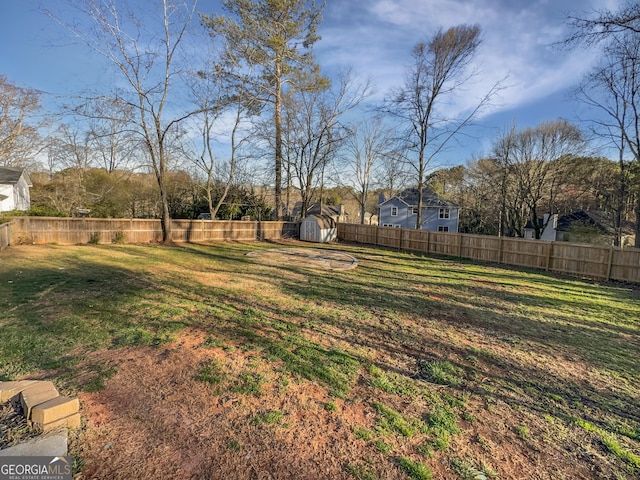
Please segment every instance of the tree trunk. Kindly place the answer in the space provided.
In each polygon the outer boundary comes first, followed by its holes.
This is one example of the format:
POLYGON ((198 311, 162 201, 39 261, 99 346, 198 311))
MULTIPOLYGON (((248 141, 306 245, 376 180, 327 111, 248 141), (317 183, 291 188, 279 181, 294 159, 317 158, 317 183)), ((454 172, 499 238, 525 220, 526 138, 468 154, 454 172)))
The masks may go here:
POLYGON ((639 191, 636 197, 635 214, 636 219, 634 231, 635 235, 634 248, 640 248, 640 193, 639 191))
MULTIPOLYGON (((275 135, 275 214, 276 220, 280 220, 282 217, 282 161, 283 158, 282 153, 282 87, 279 83, 276 88, 274 111, 275 135)), ((277 68, 278 72, 280 70, 278 66, 277 68)))
POLYGON ((159 142, 156 161, 153 158, 154 154, 152 145, 148 145, 150 154, 152 157, 152 162, 154 166, 157 181, 159 189, 161 204, 161 217, 162 243, 165 245, 172 245, 173 243, 170 214, 169 209, 169 203, 168 194, 166 186, 166 160, 164 156, 164 149, 162 143, 159 142))
POLYGON ((425 168, 424 161, 424 145, 426 144, 426 140, 423 139, 419 154, 418 179, 418 200, 416 220, 416 230, 420 230, 422 221, 423 196, 424 186, 424 172, 425 168))

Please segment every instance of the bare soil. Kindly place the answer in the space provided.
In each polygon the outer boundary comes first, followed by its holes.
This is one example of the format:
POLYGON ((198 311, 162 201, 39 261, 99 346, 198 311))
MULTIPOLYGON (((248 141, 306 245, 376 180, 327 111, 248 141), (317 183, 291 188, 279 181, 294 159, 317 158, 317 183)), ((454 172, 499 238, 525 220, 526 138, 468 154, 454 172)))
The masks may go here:
MULTIPOLYGON (((283 385, 279 376, 254 353, 239 349, 204 348, 205 334, 190 329, 179 336, 179 340, 162 348, 142 347, 95 352, 86 361, 116 368, 117 372, 100 392, 79 394, 85 426, 73 439, 72 452, 82 458, 84 469, 77 479, 353 479, 346 469, 348 465, 364 465, 380 479, 404 479, 408 478, 388 456, 376 450, 373 445, 354 436, 353 429, 357 427, 375 428, 376 415, 371 403, 380 400, 399 409, 411 406, 394 396, 374 393, 361 377, 348 401, 332 398, 326 389, 312 382, 300 380, 283 385), (208 360, 216 360, 230 377, 238 376, 249 367, 266 378, 258 396, 222 391, 195 378, 197 366, 208 360), (282 418, 272 424, 255 422, 258 416, 275 411, 282 412, 282 418), (335 403, 336 411, 327 410, 328 403, 335 403)), ((497 470, 500 479, 585 479, 616 478, 602 452, 592 448, 586 432, 566 431, 560 443, 555 425, 533 422, 527 413, 512 409, 507 399, 496 399, 490 409, 484 401, 471 402, 468 409, 476 421, 461 423, 466 435, 453 436, 449 449, 458 457, 479 459, 497 470), (523 424, 529 425, 529 439, 520 438, 514 427, 523 424)), ((435 479, 460 479, 446 458, 441 455, 428 462, 435 479)), ((411 454, 411 447, 398 441, 396 455, 411 454)))

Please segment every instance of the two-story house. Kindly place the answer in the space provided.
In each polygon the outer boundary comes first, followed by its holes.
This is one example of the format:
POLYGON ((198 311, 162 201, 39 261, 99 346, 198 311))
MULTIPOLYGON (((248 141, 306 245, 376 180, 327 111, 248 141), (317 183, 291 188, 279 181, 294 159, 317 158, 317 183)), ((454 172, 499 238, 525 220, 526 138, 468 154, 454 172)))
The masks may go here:
MULTIPOLYGON (((424 230, 457 233, 460 207, 455 203, 445 199, 432 191, 424 189, 423 194, 422 216, 420 229, 424 230)), ((412 188, 403 191, 397 195, 379 203, 379 225, 403 228, 415 229, 418 210, 418 189, 412 188)))

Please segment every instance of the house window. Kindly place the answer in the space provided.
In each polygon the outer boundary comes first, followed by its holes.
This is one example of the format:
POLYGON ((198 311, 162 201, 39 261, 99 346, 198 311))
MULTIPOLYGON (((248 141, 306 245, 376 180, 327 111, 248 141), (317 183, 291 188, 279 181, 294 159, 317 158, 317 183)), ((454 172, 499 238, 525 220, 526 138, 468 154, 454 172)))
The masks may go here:
POLYGON ((439 211, 439 218, 442 219, 449 219, 450 217, 450 210, 447 208, 440 208, 439 211))
POLYGON ((395 207, 391 207, 391 216, 397 216, 398 212, 398 208, 394 206, 395 207))
POLYGON ((438 232, 449 232, 449 227, 447 226, 438 226, 438 232))
POLYGON ((417 215, 418 211, 418 208, 416 207, 412 207, 411 212, 413 215, 417 215))

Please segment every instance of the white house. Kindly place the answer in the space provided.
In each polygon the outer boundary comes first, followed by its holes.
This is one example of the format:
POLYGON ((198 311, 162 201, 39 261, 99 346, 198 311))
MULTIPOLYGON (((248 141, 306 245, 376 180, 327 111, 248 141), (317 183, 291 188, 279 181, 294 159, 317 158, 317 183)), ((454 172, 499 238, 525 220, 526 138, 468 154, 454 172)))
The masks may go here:
POLYGON ((22 168, 6 167, 0 167, 0 212, 16 210, 24 211, 30 209, 30 188, 32 185, 31 180, 26 170, 22 168))

